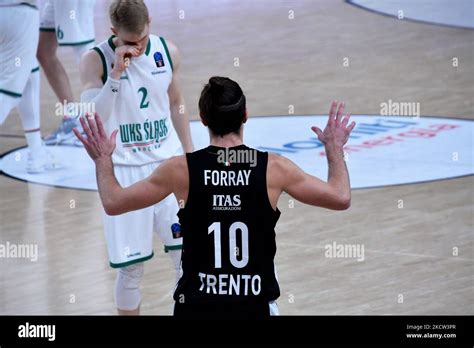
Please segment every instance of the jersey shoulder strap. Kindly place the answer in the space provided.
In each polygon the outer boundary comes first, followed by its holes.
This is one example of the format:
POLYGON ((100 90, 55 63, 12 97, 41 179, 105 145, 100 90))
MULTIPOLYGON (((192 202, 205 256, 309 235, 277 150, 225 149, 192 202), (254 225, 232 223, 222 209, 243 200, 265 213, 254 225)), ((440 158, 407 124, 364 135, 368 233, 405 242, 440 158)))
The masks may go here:
POLYGON ((115 46, 112 39, 116 36, 111 35, 108 39, 103 41, 91 49, 97 52, 100 58, 102 65, 102 81, 104 84, 106 83, 109 71, 109 65, 111 65, 113 61, 115 46))

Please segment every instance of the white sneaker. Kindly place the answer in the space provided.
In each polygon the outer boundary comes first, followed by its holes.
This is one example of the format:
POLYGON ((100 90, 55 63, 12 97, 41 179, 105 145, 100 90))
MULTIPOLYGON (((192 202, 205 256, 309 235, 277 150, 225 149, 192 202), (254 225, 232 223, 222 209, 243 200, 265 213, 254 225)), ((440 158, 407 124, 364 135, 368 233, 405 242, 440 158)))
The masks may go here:
POLYGON ((37 174, 45 172, 47 170, 59 169, 61 166, 59 162, 55 158, 50 151, 48 151, 44 145, 41 148, 35 151, 28 151, 27 164, 26 170, 30 174, 37 174))

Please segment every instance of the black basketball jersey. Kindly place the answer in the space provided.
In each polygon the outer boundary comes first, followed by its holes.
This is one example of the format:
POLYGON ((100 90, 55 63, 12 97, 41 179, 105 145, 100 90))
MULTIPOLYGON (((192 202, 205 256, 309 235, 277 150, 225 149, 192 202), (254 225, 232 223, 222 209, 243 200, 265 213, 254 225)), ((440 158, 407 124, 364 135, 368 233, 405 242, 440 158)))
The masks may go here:
POLYGON ((267 302, 277 299, 280 294, 275 272, 274 261, 276 250, 275 233, 274 229, 280 215, 279 209, 273 210, 268 197, 266 179, 268 153, 255 150, 244 145, 226 149, 212 146, 186 155, 189 172, 189 193, 185 207, 178 212, 183 239, 182 266, 182 274, 175 291, 174 300, 180 303, 240 303, 267 302))

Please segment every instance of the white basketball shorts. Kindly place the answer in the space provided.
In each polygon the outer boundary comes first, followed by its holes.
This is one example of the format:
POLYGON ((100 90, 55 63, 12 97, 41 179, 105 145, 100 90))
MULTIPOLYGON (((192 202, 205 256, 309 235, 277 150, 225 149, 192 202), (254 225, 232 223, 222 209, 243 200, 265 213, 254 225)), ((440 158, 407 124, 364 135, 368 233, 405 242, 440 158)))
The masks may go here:
MULTIPOLYGON (((180 229, 179 220, 177 216, 179 206, 174 195, 172 194, 159 203, 149 208, 131 212, 116 216, 109 216, 103 212, 103 220, 110 263, 110 266, 114 268, 120 268, 136 263, 145 261, 153 257, 153 232, 158 234, 164 246, 165 252, 172 250, 180 250, 182 247, 182 239, 180 236, 180 229)), ((133 166, 115 165, 114 168, 116 178, 122 187, 127 187, 149 176, 159 164, 155 163, 151 163, 143 166, 133 166)))
POLYGON ((73 46, 89 44, 95 42, 94 15, 95 0, 43 0, 40 5, 40 31, 51 31, 56 33, 59 46, 73 46))

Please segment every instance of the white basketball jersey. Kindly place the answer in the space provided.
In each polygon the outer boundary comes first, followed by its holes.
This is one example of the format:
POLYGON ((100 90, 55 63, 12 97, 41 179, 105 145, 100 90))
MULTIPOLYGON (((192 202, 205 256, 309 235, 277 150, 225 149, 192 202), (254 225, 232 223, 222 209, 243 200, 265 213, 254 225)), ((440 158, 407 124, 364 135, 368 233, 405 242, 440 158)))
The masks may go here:
MULTIPOLYGON (((111 134, 113 130, 118 129, 117 145, 112 157, 113 163, 123 165, 141 165, 164 160, 182 153, 182 148, 170 117, 170 104, 168 94, 168 88, 172 79, 172 61, 164 39, 150 34, 148 44, 144 53, 138 57, 131 58, 130 63, 122 75, 118 94, 112 109, 111 115, 104 125, 108 134, 111 134)), ((101 43, 94 48, 100 55, 103 65, 103 82, 105 82, 112 67, 115 59, 115 47, 112 36, 108 40, 101 43)))

